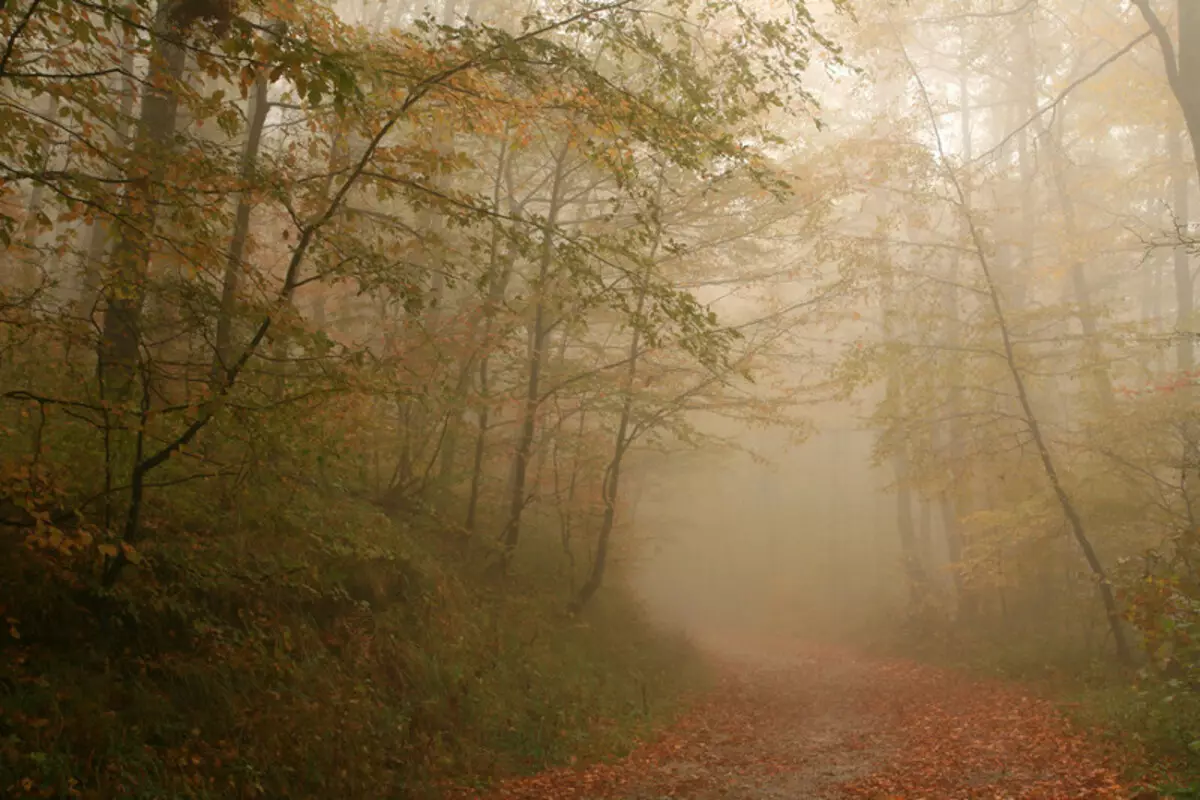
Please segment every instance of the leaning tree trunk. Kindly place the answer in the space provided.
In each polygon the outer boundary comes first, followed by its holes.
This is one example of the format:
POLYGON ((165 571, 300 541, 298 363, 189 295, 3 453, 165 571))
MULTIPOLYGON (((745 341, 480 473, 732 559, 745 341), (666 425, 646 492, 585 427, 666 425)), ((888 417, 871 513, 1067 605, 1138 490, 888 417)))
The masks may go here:
MULTIPOLYGON (((611 537, 615 524, 623 460, 633 439, 630 432, 634 405, 634 391, 641 346, 640 330, 635 323, 632 330, 628 354, 628 363, 622 387, 623 397, 611 458, 605 470, 602 488, 603 514, 597 537, 597 543, 589 575, 568 607, 572 613, 579 613, 601 587, 607 566, 611 537)), ((639 319, 644 312, 651 269, 661 240, 662 231, 659 225, 639 287, 633 319, 639 319)))
POLYGON ((1074 536, 1097 582, 1100 596, 1114 641, 1118 658, 1125 667, 1133 665, 1133 655, 1127 640, 1119 607, 1108 575, 1092 544, 1078 510, 1062 482, 1057 466, 1032 405, 1025 379, 1017 360, 1013 339, 986 242, 975 220, 966 191, 947 159, 937 122, 937 117, 922 78, 904 51, 912 75, 916 79, 926 114, 935 135, 939 160, 946 180, 955 193, 959 210, 969 234, 969 239, 983 276, 985 291, 1000 333, 1004 359, 1011 376, 1023 417, 1039 456, 1046 477, 1074 536))
POLYGON ((1151 7, 1150 0, 1132 0, 1139 9, 1159 44, 1169 85, 1183 114, 1192 145, 1195 169, 1200 170, 1200 4, 1192 0, 1178 0, 1178 48, 1174 43, 1170 33, 1151 7))

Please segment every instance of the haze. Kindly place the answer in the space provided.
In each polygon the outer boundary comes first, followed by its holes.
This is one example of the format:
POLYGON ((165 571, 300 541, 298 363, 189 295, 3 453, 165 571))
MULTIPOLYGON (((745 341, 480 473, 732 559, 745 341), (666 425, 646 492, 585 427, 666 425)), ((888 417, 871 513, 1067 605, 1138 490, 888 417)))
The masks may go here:
POLYGON ((0 797, 120 798, 960 798, 1193 797, 1200 789, 1200 422, 1197 417, 1196 213, 1200 155, 1200 0, 294 0, 9 0, 0 12, 0 797))

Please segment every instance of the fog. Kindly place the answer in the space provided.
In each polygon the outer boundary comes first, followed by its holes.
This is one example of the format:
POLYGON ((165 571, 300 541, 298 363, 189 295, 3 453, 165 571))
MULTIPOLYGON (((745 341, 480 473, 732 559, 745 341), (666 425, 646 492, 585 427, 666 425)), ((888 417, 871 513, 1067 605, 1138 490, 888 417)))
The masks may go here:
POLYGON ((518 781, 509 797, 592 797, 555 784, 567 771, 595 792, 702 797, 697 784, 645 787, 619 769, 667 764, 653 780, 693 781, 711 721, 730 742, 764 719, 766 753, 726 752, 740 765, 791 765, 751 786, 715 772, 694 779, 742 797, 972 796, 970 785, 929 779, 1006 753, 1028 769, 980 769, 991 796, 1115 796, 1129 786, 1063 726, 1058 709, 1021 698, 1099 693, 1082 711, 1200 774, 1200 441, 1197 276, 1200 253, 1200 0, 8 0, 0 21, 0 796, 123 796, 406 797, 518 781), (730 666, 696 643, 754 636, 758 657, 730 666), (858 746, 875 729, 915 747, 858 746), (945 748, 922 738, 947 726, 967 732, 945 748), (660 734, 690 755, 667 756, 647 743, 660 734), (978 675, 1004 675, 1008 688, 982 689, 978 675), (624 768, 592 766, 634 749, 624 768))
POLYGON ((800 638, 838 637, 886 622, 899 600, 896 589, 903 586, 895 518, 895 497, 888 491, 889 477, 871 464, 872 435, 835 406, 822 418, 825 426, 802 445, 788 443, 776 432, 733 432, 733 443, 749 452, 730 449, 680 461, 667 458, 654 465, 638 492, 631 531, 637 542, 631 581, 658 621, 702 634, 750 630, 800 638))

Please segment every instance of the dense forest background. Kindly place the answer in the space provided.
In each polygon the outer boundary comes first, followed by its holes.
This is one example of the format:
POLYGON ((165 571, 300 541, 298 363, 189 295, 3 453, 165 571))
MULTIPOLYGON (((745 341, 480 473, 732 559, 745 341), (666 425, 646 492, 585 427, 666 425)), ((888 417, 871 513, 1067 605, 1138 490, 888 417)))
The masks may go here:
POLYGON ((1053 682, 1099 717, 1181 760, 1200 758, 1200 447, 1195 394, 1197 152, 1200 148, 1200 7, 1188 0, 913 0, 902 2, 668 0, 521 4, 481 0, 427 6, 404 0, 9 0, 0 11, 0 786, 5 796, 404 797, 621 750, 669 716, 706 676, 686 637, 723 627, 852 640, 1053 682))

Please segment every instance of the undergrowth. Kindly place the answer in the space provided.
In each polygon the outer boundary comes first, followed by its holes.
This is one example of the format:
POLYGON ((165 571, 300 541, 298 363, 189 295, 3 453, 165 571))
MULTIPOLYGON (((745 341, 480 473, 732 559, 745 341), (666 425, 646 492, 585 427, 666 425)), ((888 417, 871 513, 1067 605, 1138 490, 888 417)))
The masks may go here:
POLYGON ((1146 665, 1133 672, 1120 669, 1103 647, 1111 642, 1089 636, 1024 630, 1019 637, 1009 628, 978 621, 970 625, 947 625, 936 628, 876 635, 876 648, 972 674, 1020 683, 1054 700, 1072 722, 1095 733, 1100 742, 1127 758, 1130 778, 1166 797, 1194 800, 1200 797, 1200 691, 1185 682, 1160 675, 1146 665))
POLYGON ((301 492, 275 504, 237 502, 238 515, 186 515, 187 504, 160 509, 155 535, 139 549, 140 561, 109 591, 95 582, 94 548, 39 548, 15 531, 2 534, 0 601, 6 623, 0 635, 0 796, 13 797, 229 798, 233 797, 364 798, 437 796, 442 782, 475 783, 570 761, 619 754, 671 713, 684 688, 699 676, 688 643, 650 629, 635 604, 617 589, 606 593, 579 619, 565 614, 566 591, 557 578, 529 565, 503 581, 488 577, 483 562, 439 529, 392 520, 365 502, 301 492))

